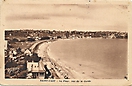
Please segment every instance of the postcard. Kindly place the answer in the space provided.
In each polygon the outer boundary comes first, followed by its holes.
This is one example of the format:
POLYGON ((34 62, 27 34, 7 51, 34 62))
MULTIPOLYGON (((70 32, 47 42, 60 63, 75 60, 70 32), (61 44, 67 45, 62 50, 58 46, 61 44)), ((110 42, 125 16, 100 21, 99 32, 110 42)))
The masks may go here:
POLYGON ((21 1, 9 0, 2 0, 1 3, 1 34, 0 41, 1 45, 0 50, 0 68, 1 72, 0 77, 0 84, 3 85, 120 85, 126 86, 132 84, 131 78, 132 74, 131 66, 132 67, 131 59, 132 53, 131 40, 132 36, 131 23, 131 7, 132 9, 131 1, 127 0, 113 1, 115 0, 72 0, 68 1, 62 0, 48 0, 50 1, 42 0, 25 0, 21 1))

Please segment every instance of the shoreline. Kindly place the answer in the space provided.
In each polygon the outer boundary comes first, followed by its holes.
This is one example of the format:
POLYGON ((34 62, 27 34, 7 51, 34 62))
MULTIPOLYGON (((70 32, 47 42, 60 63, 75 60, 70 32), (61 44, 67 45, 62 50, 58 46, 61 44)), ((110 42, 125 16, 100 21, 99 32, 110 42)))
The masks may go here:
POLYGON ((43 43, 39 45, 38 50, 38 55, 43 58, 48 59, 50 60, 47 61, 46 59, 45 63, 46 63, 50 62, 57 75, 61 78, 59 79, 64 79, 65 75, 69 77, 67 78, 74 79, 78 78, 78 75, 80 77, 78 73, 74 70, 68 70, 70 69, 66 66, 64 65, 66 64, 62 64, 64 63, 59 61, 59 62, 54 58, 55 57, 51 55, 49 45, 53 42, 46 42, 48 43, 43 43))
MULTIPOLYGON (((101 79, 99 78, 104 79, 118 79, 121 77, 117 77, 113 75, 115 74, 112 74, 109 70, 113 70, 109 68, 108 70, 109 71, 103 70, 105 69, 100 69, 102 66, 102 68, 106 68, 107 70, 107 66, 103 65, 102 64, 91 61, 90 60, 86 66, 84 61, 84 63, 82 62, 79 64, 75 62, 71 63, 67 62, 59 57, 56 56, 51 52, 50 45, 55 42, 62 41, 67 41, 64 39, 59 39, 59 40, 51 42, 48 42, 43 45, 47 47, 47 48, 43 50, 42 48, 43 52, 41 53, 45 53, 47 58, 49 58, 51 61, 51 63, 56 65, 58 69, 59 70, 57 74, 58 74, 63 77, 63 74, 62 73, 69 75, 69 78, 72 79, 101 79), (80 65, 82 66, 79 66, 80 65)), ((75 40, 73 39, 67 39, 70 40, 75 40)), ((42 47, 40 46, 44 44, 42 44, 38 47, 42 47)), ((56 70, 55 66, 54 67, 56 70)), ((57 70, 56 71, 57 73, 57 70)))
MULTIPOLYGON (((37 52, 42 55, 40 56, 43 57, 49 58, 52 65, 53 67, 54 65, 54 68, 59 76, 61 76, 62 80, 65 75, 69 76, 68 77, 68 78, 73 79, 79 79, 77 78, 82 79, 85 77, 81 75, 83 74, 81 74, 75 70, 71 67, 66 64, 67 62, 60 60, 61 59, 57 60, 57 59, 52 53, 50 50, 50 44, 54 42, 47 42, 48 43, 43 43, 39 45, 39 51, 37 52), (43 45, 45 48, 41 49, 40 48, 42 48, 43 45), (42 52, 39 52, 40 51, 42 52)), ((93 79, 95 77, 89 77, 91 76, 87 77, 88 78, 92 79, 91 78, 93 79)), ((61 41, 62 40, 57 40, 57 41, 61 41)), ((55 42, 56 42, 55 40, 54 43, 55 42)))
MULTIPOLYGON (((124 60, 122 64, 119 63, 112 63, 115 64, 115 65, 111 66, 110 66, 109 62, 110 64, 112 59, 114 59, 116 60, 115 58, 115 57, 108 56, 111 58, 107 58, 108 59, 106 60, 106 58, 103 58, 102 61, 98 61, 102 59, 99 59, 97 57, 97 60, 90 60, 91 57, 90 56, 89 60, 83 60, 80 58, 79 60, 75 58, 72 57, 68 58, 67 59, 64 55, 65 58, 63 58, 63 55, 59 55, 59 58, 57 53, 57 57, 56 54, 57 52, 61 52, 59 51, 58 51, 54 53, 52 53, 52 49, 50 53, 49 52, 50 57, 55 57, 53 58, 59 61, 57 62, 61 62, 64 67, 69 69, 75 76, 75 77, 79 78, 88 79, 86 78, 95 79, 121 79, 122 77, 122 80, 127 72, 124 72, 126 71, 119 68, 124 67, 123 64, 125 63, 124 60), (118 74, 117 70, 118 71, 122 71, 121 74, 118 74), (105 61, 109 61, 105 64, 104 65, 105 62, 104 61, 105 61), (74 71, 78 73, 77 74, 75 73, 74 72, 74 71), (116 64, 119 65, 117 67, 116 64), (77 76, 75 75, 79 75, 80 76, 77 76), (103 64, 102 62, 103 61, 104 62, 103 64)), ((60 45, 65 42, 70 44, 72 43, 71 41, 75 42, 73 43, 80 41, 84 39, 70 39, 72 40, 68 39, 70 40, 58 40, 53 43, 56 43, 55 45, 53 44, 52 48, 53 50, 57 47, 56 46, 60 45), (54 49, 53 45, 54 46, 56 47, 54 49)), ((119 57, 117 60, 121 61, 120 60, 121 58, 119 57)), ((61 46, 61 49, 63 49, 63 46, 61 46)), ((105 38, 104 40, 106 41, 105 38)), ((68 56, 70 55, 65 55, 68 56)), ((110 38, 109 40, 111 40, 110 38)), ((50 45, 52 45, 51 43, 50 45)))

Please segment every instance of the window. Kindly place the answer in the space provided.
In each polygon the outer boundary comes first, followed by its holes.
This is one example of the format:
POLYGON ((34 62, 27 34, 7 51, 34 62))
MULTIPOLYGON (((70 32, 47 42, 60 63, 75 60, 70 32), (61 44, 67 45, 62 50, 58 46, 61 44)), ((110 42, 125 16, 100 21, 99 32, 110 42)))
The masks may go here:
POLYGON ((44 76, 44 73, 40 73, 40 76, 44 76))

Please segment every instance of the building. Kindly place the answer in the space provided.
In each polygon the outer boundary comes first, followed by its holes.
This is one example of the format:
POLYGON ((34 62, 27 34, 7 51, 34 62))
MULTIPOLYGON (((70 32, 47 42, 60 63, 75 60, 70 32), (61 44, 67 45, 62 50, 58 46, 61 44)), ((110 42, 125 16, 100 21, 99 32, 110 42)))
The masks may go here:
POLYGON ((32 54, 30 50, 29 49, 25 49, 27 50, 23 53, 26 54, 31 55, 32 54))
POLYGON ((41 62, 42 61, 36 62, 31 61, 33 62, 28 62, 27 60, 27 69, 29 73, 28 76, 27 74, 28 78, 30 77, 31 78, 44 79, 44 76, 45 70, 41 62))
POLYGON ((4 43, 4 49, 7 50, 8 41, 5 40, 4 43))

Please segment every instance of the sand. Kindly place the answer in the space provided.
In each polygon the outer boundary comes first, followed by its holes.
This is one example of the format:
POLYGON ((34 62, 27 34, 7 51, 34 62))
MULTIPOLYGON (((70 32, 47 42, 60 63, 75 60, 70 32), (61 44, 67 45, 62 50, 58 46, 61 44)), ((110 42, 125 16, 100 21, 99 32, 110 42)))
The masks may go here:
MULTIPOLYGON (((122 54, 119 54, 120 51, 120 53, 125 52, 123 51, 127 49, 123 49, 126 47, 119 48, 123 45, 121 44, 125 45, 127 43, 123 43, 126 41, 118 40, 111 40, 101 39, 103 40, 95 39, 88 39, 88 41, 89 42, 85 41, 87 39, 77 39, 72 40, 68 39, 70 40, 59 40, 51 44, 50 44, 48 53, 50 57, 54 58, 56 61, 58 63, 62 65, 66 68, 70 70, 70 71, 74 70, 73 71, 77 72, 80 77, 76 77, 80 79, 81 78, 86 79, 90 78, 99 79, 122 79, 127 75, 126 64, 127 66, 126 59, 127 61, 126 55, 122 54), (85 51, 82 49, 84 48, 88 45, 82 47, 80 45, 79 48, 79 49, 81 48, 81 51, 77 52, 80 54, 71 55, 75 52, 78 51, 78 49, 75 49, 72 44, 75 43, 75 45, 78 45, 76 42, 80 42, 79 41, 84 45, 87 44, 87 43, 91 45, 91 42, 93 46, 94 45, 96 46, 91 48, 95 48, 94 49, 89 51, 89 48, 91 49, 89 46, 88 50, 86 49, 85 48, 86 53, 88 53, 82 56, 83 53, 80 52, 85 51), (96 44, 100 44, 100 42, 104 42, 103 44, 108 42, 112 42, 112 44, 111 44, 107 46, 105 45, 102 51, 98 51, 96 44), (113 44, 114 42, 116 46, 114 46, 118 49, 113 49, 113 44), (68 52, 70 54, 70 55, 65 54, 64 53, 64 52, 68 52), (69 48, 73 50, 74 52, 72 52, 69 49, 69 48), (112 47, 113 51, 109 51, 112 47), (116 44, 118 44, 119 45, 120 42, 120 46, 117 46, 116 44), (66 46, 68 46, 66 47, 64 47, 64 50, 63 48, 63 46, 66 46), (85 44, 82 42, 84 40, 85 44), (96 43, 94 44, 93 43, 94 41, 96 43), (118 50, 118 52, 114 51, 117 50, 118 50), (99 43, 97 42, 100 41, 99 43), (62 54, 57 54, 60 53, 62 54), (80 56, 75 56, 78 55, 80 56), (81 57, 80 59, 78 58, 81 57), (68 49, 66 48, 68 47, 68 49), (104 52, 105 50, 105 54, 104 52), (82 57, 84 56, 84 58, 82 57), (70 48, 71 47, 73 48, 70 48), (56 51, 58 52, 55 52, 56 51)), ((100 48, 99 46, 98 48, 100 48)), ((73 75, 75 75, 74 73, 73 75)))
POLYGON ((38 52, 38 56, 42 57, 44 59, 43 63, 45 64, 46 62, 46 64, 50 62, 51 62, 50 66, 51 64, 52 66, 55 70, 56 74, 58 75, 60 79, 64 79, 65 74, 66 75, 70 78, 75 79, 73 78, 81 77, 77 72, 73 70, 69 70, 69 68, 64 65, 63 62, 59 61, 60 62, 56 62, 56 59, 54 58, 55 57, 50 54, 50 50, 48 46, 49 46, 50 43, 49 42, 47 43, 44 42, 44 43, 40 45, 37 51, 38 52), (56 66, 53 65, 54 63, 56 66), (54 68, 56 67, 57 69, 54 68), (59 69, 59 73, 58 71, 59 69))
MULTIPOLYGON (((61 71, 62 72, 58 72, 56 71, 58 75, 61 75, 59 76, 64 75, 60 73, 65 72, 64 74, 68 74, 68 76, 72 79, 113 79, 122 78, 122 79, 125 77, 121 76, 123 77, 118 77, 118 75, 114 75, 110 73, 115 70, 112 70, 115 68, 108 68, 107 66, 103 65, 98 62, 94 62, 90 60, 88 62, 86 66, 85 63, 87 62, 80 61, 83 62, 79 64, 77 63, 76 65, 76 60, 73 62, 68 61, 70 62, 68 62, 63 59, 60 57, 58 57, 51 52, 50 45, 53 43, 44 43, 40 45, 38 51, 39 49, 38 53, 40 57, 43 57, 50 58, 51 61, 57 65, 57 66, 61 71), (104 71, 105 70, 102 69, 109 69, 104 71)), ((60 41, 65 41, 63 40, 57 40, 60 41)), ((62 76, 61 78, 63 78, 62 76)), ((120 72, 120 69, 119 70, 120 72)))

